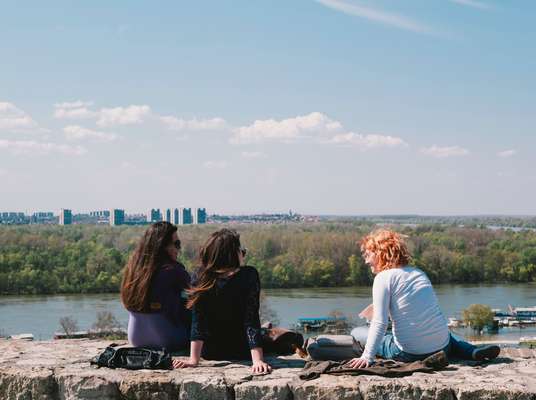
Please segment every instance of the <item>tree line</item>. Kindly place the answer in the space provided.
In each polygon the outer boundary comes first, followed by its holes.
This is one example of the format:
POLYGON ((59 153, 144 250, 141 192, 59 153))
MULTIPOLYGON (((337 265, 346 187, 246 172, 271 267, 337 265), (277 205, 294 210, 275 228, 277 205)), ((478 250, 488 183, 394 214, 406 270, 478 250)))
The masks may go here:
MULTIPOLYGON (((118 292, 122 269, 145 227, 109 227, 82 225, 68 226, 32 226, 0 227, 0 294, 41 294, 118 292)), ((373 278, 368 267, 364 265, 357 243, 366 234, 376 227, 370 222, 360 221, 337 221, 313 223, 296 223, 273 225, 240 225, 230 226, 241 233, 242 243, 248 250, 247 263, 258 268, 264 288, 324 287, 370 285, 373 278)), ((396 226, 397 230, 407 235, 409 244, 414 257, 413 264, 422 268, 434 283, 473 283, 536 282, 536 232, 530 231, 517 232, 432 224, 413 227, 396 226)), ((196 268, 198 248, 213 230, 220 229, 223 225, 179 227, 179 235, 183 244, 181 260, 191 272, 196 268)))

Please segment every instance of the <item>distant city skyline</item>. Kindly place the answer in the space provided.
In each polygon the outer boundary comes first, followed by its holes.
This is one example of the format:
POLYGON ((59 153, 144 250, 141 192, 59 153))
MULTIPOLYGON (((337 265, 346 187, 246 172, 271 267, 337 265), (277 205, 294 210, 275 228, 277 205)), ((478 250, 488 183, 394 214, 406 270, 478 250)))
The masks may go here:
POLYGON ((536 169, 533 152, 536 147, 536 52, 535 2, 528 0, 509 2, 494 0, 310 0, 255 2, 241 1, 164 1, 158 3, 96 0, 86 4, 57 0, 45 3, 31 0, 22 7, 14 1, 3 5, 0 21, 0 49, 3 61, 0 65, 0 209, 15 212, 58 211, 63 207, 87 212, 115 208, 145 213, 154 205, 201 204, 214 214, 235 215, 285 212, 291 208, 304 215, 536 215, 536 169))
POLYGON ((207 213, 206 208, 200 207, 193 208, 189 207, 174 207, 170 208, 153 208, 144 213, 127 213, 125 209, 94 210, 87 212, 75 212, 71 209, 62 208, 57 214, 49 211, 42 211, 29 213, 0 210, 0 225, 53 224, 65 225, 82 224, 98 224, 96 225, 108 224, 112 226, 127 225, 143 225, 149 223, 164 221, 169 222, 175 225, 205 224, 207 220, 207 213))

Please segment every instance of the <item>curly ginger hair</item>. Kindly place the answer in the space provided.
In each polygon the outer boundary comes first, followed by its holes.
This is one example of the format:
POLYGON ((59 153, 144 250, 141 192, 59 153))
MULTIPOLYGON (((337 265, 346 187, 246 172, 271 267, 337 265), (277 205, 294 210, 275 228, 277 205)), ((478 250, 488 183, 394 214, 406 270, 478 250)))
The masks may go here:
POLYGON ((360 247, 363 254, 368 251, 372 253, 376 256, 377 264, 377 268, 381 271, 388 269, 400 267, 407 265, 411 261, 411 256, 404 240, 405 236, 391 230, 383 229, 379 229, 364 237, 360 242, 360 247))

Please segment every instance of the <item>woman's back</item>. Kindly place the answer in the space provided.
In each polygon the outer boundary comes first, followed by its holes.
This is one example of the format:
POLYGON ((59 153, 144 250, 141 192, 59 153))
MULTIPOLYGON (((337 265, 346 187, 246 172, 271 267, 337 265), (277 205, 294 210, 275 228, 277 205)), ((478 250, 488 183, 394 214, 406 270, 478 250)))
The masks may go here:
POLYGON ((251 348, 260 346, 259 296, 260 290, 260 284, 257 270, 249 265, 241 268, 235 274, 228 278, 219 278, 216 282, 215 287, 203 295, 193 309, 192 320, 192 331, 191 340, 204 340, 203 357, 210 359, 248 358, 251 348))
POLYGON ((162 221, 150 225, 138 242, 125 267, 121 287, 121 299, 124 306, 129 312, 128 335, 130 343, 135 346, 143 346, 166 347, 174 350, 185 346, 188 340, 189 320, 185 306, 185 302, 181 295, 183 291, 189 287, 190 277, 183 265, 176 261, 181 248, 181 244, 177 232, 177 227, 167 222, 162 221))
MULTIPOLYGON (((373 285, 373 293, 372 322, 366 336, 366 346, 361 357, 352 359, 348 365, 352 368, 363 368, 373 363, 376 355, 407 362, 421 360, 433 353, 442 350, 461 358, 480 360, 496 358, 501 348, 495 346, 477 349, 472 345, 457 338, 449 332, 447 322, 439 306, 438 301, 430 281, 424 272, 410 265, 411 256, 402 235, 390 230, 380 229, 364 237, 360 243, 363 256, 375 277, 373 285), (386 334, 389 316, 391 316, 393 333, 386 334)), ((357 327, 351 333, 358 340, 362 340, 362 331, 357 327)), ((362 315, 370 314, 370 307, 362 311, 362 315)))
POLYGON ((167 317, 174 325, 184 324, 189 326, 190 320, 186 307, 186 295, 185 290, 190 287, 190 277, 183 264, 176 262, 170 262, 163 265, 156 270, 149 287, 148 300, 147 308, 146 312, 156 313, 161 313, 167 317))
POLYGON ((146 309, 141 312, 134 312, 129 309, 129 321, 128 328, 129 342, 135 346, 165 347, 171 350, 181 349, 187 344, 189 337, 190 317, 181 294, 190 286, 190 277, 182 264, 175 262, 170 262, 156 269, 148 289, 148 300, 146 309))
POLYGON ((391 317, 395 342, 403 351, 414 354, 426 354, 437 350, 447 345, 449 340, 449 335, 447 322, 441 310, 431 283, 425 273, 419 269, 411 266, 389 269, 378 274, 375 279, 374 286, 379 286, 385 289, 389 295, 389 312, 391 317))

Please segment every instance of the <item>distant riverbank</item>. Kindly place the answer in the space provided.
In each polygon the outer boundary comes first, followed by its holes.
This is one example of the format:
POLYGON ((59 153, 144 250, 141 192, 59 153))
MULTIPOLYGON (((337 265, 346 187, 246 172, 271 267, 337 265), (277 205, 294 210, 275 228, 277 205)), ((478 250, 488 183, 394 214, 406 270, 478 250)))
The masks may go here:
MULTIPOLYGON (((0 296, 0 330, 5 334, 33 333, 36 339, 50 339, 55 331, 59 330, 59 318, 72 315, 77 321, 80 329, 88 329, 95 322, 97 311, 111 311, 125 327, 129 316, 120 303, 118 294, 80 294, 78 295, 58 295, 0 296)), ((365 323, 356 316, 360 310, 371 302, 371 287, 341 288, 269 289, 265 290, 267 302, 277 315, 281 326, 292 327, 299 317, 325 316, 334 311, 339 311, 348 317, 352 324, 359 325, 365 323)), ((502 284, 498 285, 435 285, 436 291, 441 306, 445 315, 460 317, 460 310, 473 303, 482 303, 492 307, 505 309, 510 304, 517 306, 529 306, 536 305, 536 284, 502 284)), ((515 340, 522 336, 536 336, 536 328, 502 328, 498 334, 469 338, 481 340, 515 340)), ((459 331, 467 337, 472 331, 459 331)))
MULTIPOLYGON (((124 266, 145 227, 105 227, 82 225, 78 226, 34 226, 0 227, 0 294, 114 293, 119 289, 124 266)), ((379 226, 365 221, 345 221, 275 225, 237 225, 232 227, 239 230, 243 246, 248 248, 247 263, 258 268, 263 288, 283 288, 369 286, 374 278, 360 255, 359 239, 379 226)), ((463 283, 536 282, 536 232, 529 230, 520 231, 439 225, 397 226, 393 227, 407 235, 413 258, 412 263, 423 269, 434 284, 463 283)), ((183 245, 180 258, 190 271, 195 270, 199 247, 216 226, 180 226, 179 235, 183 245)))

